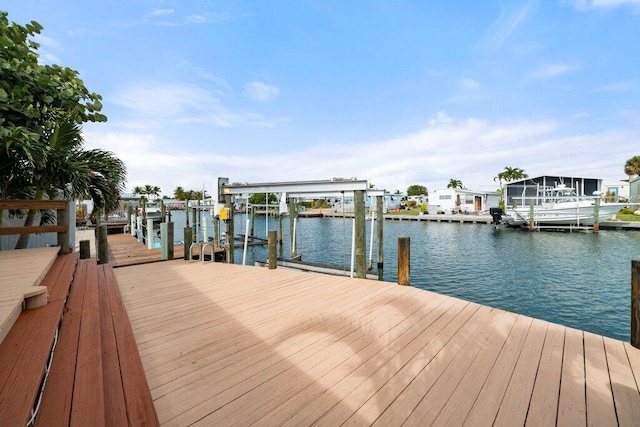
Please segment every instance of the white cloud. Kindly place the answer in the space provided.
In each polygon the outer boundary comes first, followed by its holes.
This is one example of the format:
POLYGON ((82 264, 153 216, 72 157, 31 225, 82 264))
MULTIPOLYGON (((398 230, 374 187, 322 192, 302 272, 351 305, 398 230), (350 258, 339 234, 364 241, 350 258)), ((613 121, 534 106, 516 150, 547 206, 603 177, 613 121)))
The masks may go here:
POLYGON ((539 66, 528 74, 530 78, 537 79, 545 79, 557 77, 568 73, 573 71, 577 68, 573 65, 562 63, 547 63, 539 66))
POLYGON ((460 87, 465 90, 475 90, 481 87, 479 83, 472 79, 464 78, 460 83, 460 87))
POLYGON ((259 114, 245 111, 233 111, 222 102, 222 98, 210 90, 196 85, 181 83, 167 83, 143 82, 137 84, 123 85, 123 89, 109 96, 110 101, 129 110, 128 116, 134 115, 133 121, 118 124, 128 128, 147 128, 167 126, 174 124, 199 124, 216 127, 273 127, 289 119, 285 117, 266 118, 259 114))
POLYGON ((270 101, 279 95, 280 89, 276 86, 264 84, 263 82, 253 81, 246 84, 245 87, 244 93, 246 97, 255 101, 265 103, 270 101))
POLYGON ((614 179, 622 178, 622 166, 627 158, 637 151, 637 133, 630 131, 615 131, 597 134, 556 135, 565 132, 554 122, 525 120, 506 123, 496 123, 470 118, 458 120, 440 111, 427 128, 386 140, 346 144, 339 142, 318 142, 295 151, 246 153, 227 145, 222 149, 203 148, 199 151, 187 150, 163 140, 165 134, 147 129, 122 132, 109 128, 110 124, 93 124, 85 136, 88 145, 98 144, 103 148, 114 151, 126 163, 128 170, 128 186, 151 184, 160 186, 165 194, 170 194, 175 187, 201 188, 204 183, 210 191, 216 176, 226 176, 235 181, 257 182, 326 179, 335 176, 353 176, 373 182, 380 188, 405 190, 408 185, 419 183, 431 190, 445 187, 451 178, 460 179, 469 189, 494 190, 498 187, 492 179, 506 166, 523 168, 531 175, 550 173, 590 176, 614 179), (605 143, 608 148, 607 156, 601 156, 601 148, 605 143), (576 152, 575 146, 583 147, 576 152))
POLYGON ((145 116, 170 118, 190 113, 194 110, 202 111, 214 104, 218 104, 219 100, 204 89, 196 86, 179 83, 171 84, 143 83, 126 87, 112 96, 112 101, 119 105, 127 108, 139 115, 145 116))
POLYGON ((53 64, 61 62, 58 56, 53 52, 59 50, 61 44, 56 40, 41 34, 37 34, 33 36, 33 41, 39 44, 40 46, 38 49, 39 58, 39 62, 43 64, 53 64))
POLYGON ((625 92, 640 89, 640 80, 629 80, 623 81, 612 82, 604 85, 596 89, 596 91, 609 92, 625 92))
POLYGON ((171 15, 176 11, 173 9, 154 9, 148 14, 151 16, 164 16, 171 15))
POLYGON ((530 16, 534 14, 537 8, 538 0, 525 0, 527 1, 509 2, 506 6, 501 3, 502 10, 500 15, 491 25, 478 45, 483 50, 491 52, 498 50, 518 27, 530 16))
POLYGON ((639 10, 640 6, 640 0, 574 0, 573 4, 576 9, 582 11, 592 9, 608 9, 625 6, 630 6, 636 9, 634 10, 639 10))

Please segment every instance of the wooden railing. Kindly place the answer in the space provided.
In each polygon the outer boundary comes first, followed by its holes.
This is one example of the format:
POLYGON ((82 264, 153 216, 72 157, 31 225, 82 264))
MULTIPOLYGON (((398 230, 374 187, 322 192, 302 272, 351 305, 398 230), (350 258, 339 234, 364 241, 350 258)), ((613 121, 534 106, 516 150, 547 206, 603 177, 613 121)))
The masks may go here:
POLYGON ((65 200, 23 200, 17 199, 13 200, 5 199, 0 201, 0 211, 5 210, 23 210, 27 209, 48 210, 56 210, 57 214, 57 225, 33 226, 9 226, 11 227, 0 226, 0 236, 7 235, 14 235, 27 233, 31 234, 40 233, 57 233, 57 243, 60 248, 60 253, 68 253, 70 249, 69 241, 70 231, 70 227, 75 227, 75 224, 69 224, 69 216, 70 202, 65 200))

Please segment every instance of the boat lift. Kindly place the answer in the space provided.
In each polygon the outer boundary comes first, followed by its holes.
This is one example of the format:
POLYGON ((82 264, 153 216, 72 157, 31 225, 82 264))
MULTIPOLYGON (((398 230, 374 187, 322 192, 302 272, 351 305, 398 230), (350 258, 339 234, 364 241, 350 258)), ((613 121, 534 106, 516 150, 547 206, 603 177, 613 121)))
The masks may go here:
MULTIPOLYGON (((233 207, 233 196, 260 193, 279 193, 286 197, 289 207, 292 252, 296 249, 295 236, 296 219, 294 202, 296 198, 314 196, 319 198, 323 197, 353 195, 355 208, 354 215, 352 245, 352 262, 351 273, 352 277, 355 265, 356 278, 366 278, 365 239, 365 209, 364 204, 365 194, 377 197, 377 201, 379 216, 379 228, 378 272, 380 278, 382 273, 382 202, 383 190, 369 190, 367 180, 359 180, 355 178, 333 178, 328 180, 284 182, 250 183, 229 183, 228 178, 218 178, 218 201, 223 201, 229 217, 226 221, 226 236, 234 236, 233 207)), ((233 249, 231 245, 227 250, 227 262, 234 263, 233 249)))

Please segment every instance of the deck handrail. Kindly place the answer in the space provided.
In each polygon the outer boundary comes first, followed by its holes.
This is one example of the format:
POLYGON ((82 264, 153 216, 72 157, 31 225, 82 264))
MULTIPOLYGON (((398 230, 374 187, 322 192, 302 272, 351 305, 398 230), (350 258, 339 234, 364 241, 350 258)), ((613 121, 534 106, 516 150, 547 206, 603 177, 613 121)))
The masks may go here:
POLYGON ((32 226, 0 226, 0 236, 8 235, 46 233, 52 232, 57 234, 57 243, 60 248, 60 253, 68 253, 70 250, 70 245, 69 238, 72 234, 72 227, 76 226, 69 221, 69 212, 72 208, 72 201, 64 200, 40 200, 18 199, 0 199, 0 211, 7 209, 14 210, 32 209, 41 210, 56 210, 56 225, 32 226))

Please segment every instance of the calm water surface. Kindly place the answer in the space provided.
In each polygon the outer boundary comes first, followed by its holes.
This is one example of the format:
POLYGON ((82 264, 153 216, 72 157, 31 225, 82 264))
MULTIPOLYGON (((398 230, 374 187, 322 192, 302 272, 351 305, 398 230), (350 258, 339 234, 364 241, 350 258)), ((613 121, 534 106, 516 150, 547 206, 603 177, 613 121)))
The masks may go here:
MULTIPOLYGON (((497 229, 485 224, 463 224, 407 221, 386 221, 384 225, 384 278, 388 281, 397 281, 397 237, 409 236, 411 240, 411 282, 412 286, 511 311, 627 341, 630 334, 630 280, 631 260, 640 258, 640 232, 603 230, 598 233, 531 232, 513 229, 497 229)), ((303 260, 350 268, 351 219, 323 218, 303 218, 298 220, 298 252, 303 253, 303 260)), ((266 260, 266 247, 249 248, 247 264, 253 265, 253 260, 266 260)), ((283 254, 289 255, 288 218, 284 218, 284 241, 283 254)), ((256 218, 255 233, 263 238, 266 234, 264 218, 256 218)), ((236 234, 244 233, 246 216, 240 215, 236 217, 236 234)), ((373 265, 377 265, 377 243, 374 236, 373 265)), ((277 220, 269 218, 269 229, 278 230, 277 220)), ((242 250, 236 250, 235 263, 242 263, 242 250)), ((369 242, 370 220, 367 224, 367 261, 369 256, 369 242)), ((176 227, 181 227, 179 217, 175 217, 176 227)), ((214 235, 211 226, 208 234, 214 235)))

